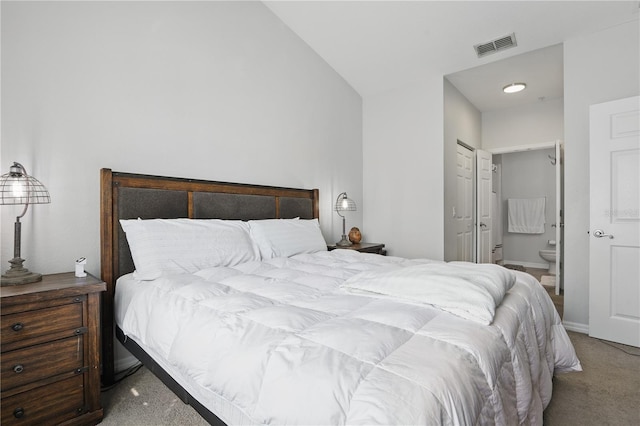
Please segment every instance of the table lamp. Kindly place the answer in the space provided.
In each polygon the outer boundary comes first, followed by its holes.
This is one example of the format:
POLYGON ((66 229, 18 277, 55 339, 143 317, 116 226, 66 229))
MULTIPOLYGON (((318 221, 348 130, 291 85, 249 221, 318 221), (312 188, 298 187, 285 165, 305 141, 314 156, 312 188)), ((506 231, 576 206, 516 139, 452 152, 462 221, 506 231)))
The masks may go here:
POLYGON ((14 162, 10 169, 9 173, 0 176, 0 205, 24 205, 24 209, 20 215, 16 217, 16 221, 14 227, 14 257, 9 262, 11 266, 1 277, 1 286, 23 284, 40 281, 42 278, 42 274, 31 272, 23 267, 24 259, 21 258, 21 224, 20 219, 25 215, 30 204, 45 204, 50 203, 50 196, 48 191, 44 185, 33 177, 28 175, 25 169, 20 163, 14 162))
POLYGON ((346 233, 345 220, 345 216, 340 212, 349 211, 356 211, 357 209, 356 205, 354 201, 348 198, 346 192, 341 192, 338 196, 336 200, 335 209, 338 215, 342 217, 342 236, 341 240, 336 243, 336 246, 343 247, 347 247, 353 245, 347 238, 346 233))

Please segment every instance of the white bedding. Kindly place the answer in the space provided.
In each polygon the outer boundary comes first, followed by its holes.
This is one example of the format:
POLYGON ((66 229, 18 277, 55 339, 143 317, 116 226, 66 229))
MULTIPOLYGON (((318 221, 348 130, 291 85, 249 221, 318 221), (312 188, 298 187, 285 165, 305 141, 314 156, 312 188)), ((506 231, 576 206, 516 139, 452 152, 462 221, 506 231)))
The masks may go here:
POLYGON ((116 287, 116 320, 121 329, 159 362, 173 377, 205 406, 229 424, 504 424, 542 424, 542 411, 551 398, 552 374, 561 371, 580 371, 580 364, 546 290, 530 275, 514 271, 515 282, 495 309, 490 326, 464 319, 431 304, 348 292, 341 286, 350 278, 392 268, 413 272, 434 264, 437 269, 446 264, 427 260, 411 260, 360 253, 349 250, 337 250, 215 268, 143 282, 124 276, 116 287))
POLYGON ((491 324, 495 313, 495 309, 502 301, 507 292, 515 283, 516 277, 514 272, 500 266, 491 264, 476 264, 465 262, 452 262, 448 263, 432 263, 405 267, 395 266, 362 272, 346 280, 341 287, 345 290, 352 293, 392 299, 413 303, 431 305, 464 318, 487 325, 491 324))

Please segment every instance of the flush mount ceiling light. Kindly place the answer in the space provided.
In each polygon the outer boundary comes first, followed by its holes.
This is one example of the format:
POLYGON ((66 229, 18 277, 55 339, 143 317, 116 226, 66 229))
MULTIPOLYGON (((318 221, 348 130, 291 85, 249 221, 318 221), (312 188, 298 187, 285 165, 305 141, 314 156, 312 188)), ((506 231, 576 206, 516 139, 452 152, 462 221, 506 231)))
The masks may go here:
POLYGON ((520 92, 526 88, 526 84, 524 83, 512 83, 502 88, 503 92, 508 94, 520 92))

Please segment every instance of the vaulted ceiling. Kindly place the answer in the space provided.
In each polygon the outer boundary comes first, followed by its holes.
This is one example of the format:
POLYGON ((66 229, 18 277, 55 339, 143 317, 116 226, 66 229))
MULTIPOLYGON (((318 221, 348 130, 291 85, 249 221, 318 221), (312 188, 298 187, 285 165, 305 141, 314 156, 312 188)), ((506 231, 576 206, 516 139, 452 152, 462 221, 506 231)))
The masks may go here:
POLYGON ((437 73, 444 75, 482 112, 536 101, 540 98, 550 99, 562 96, 562 42, 584 34, 593 33, 624 22, 638 19, 640 2, 636 1, 264 1, 266 5, 364 97, 402 86, 419 79, 421 75, 437 73), (515 34, 517 46, 478 58, 474 46, 511 34, 515 34), (528 89, 519 96, 505 97, 500 89, 509 82, 527 81, 528 89))

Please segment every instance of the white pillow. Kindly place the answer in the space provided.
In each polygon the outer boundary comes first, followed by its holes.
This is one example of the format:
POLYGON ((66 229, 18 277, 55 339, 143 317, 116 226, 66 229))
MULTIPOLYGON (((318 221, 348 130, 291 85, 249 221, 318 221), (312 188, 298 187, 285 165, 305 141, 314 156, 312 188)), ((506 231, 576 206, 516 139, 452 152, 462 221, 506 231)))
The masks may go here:
POLYGON ((260 256, 257 248, 250 236, 248 223, 242 221, 211 219, 151 219, 145 220, 119 220, 126 235, 136 270, 133 275, 140 280, 150 280, 158 278, 164 273, 192 273, 205 268, 219 266, 231 266, 249 261, 260 260, 260 256))
POLYGON ((266 219, 264 220, 253 220, 249 221, 250 231, 251 236, 258 247, 262 259, 268 259, 276 257, 287 257, 303 253, 311 253, 327 250, 327 246, 320 229, 319 223, 317 219, 306 220, 290 219, 266 219))

